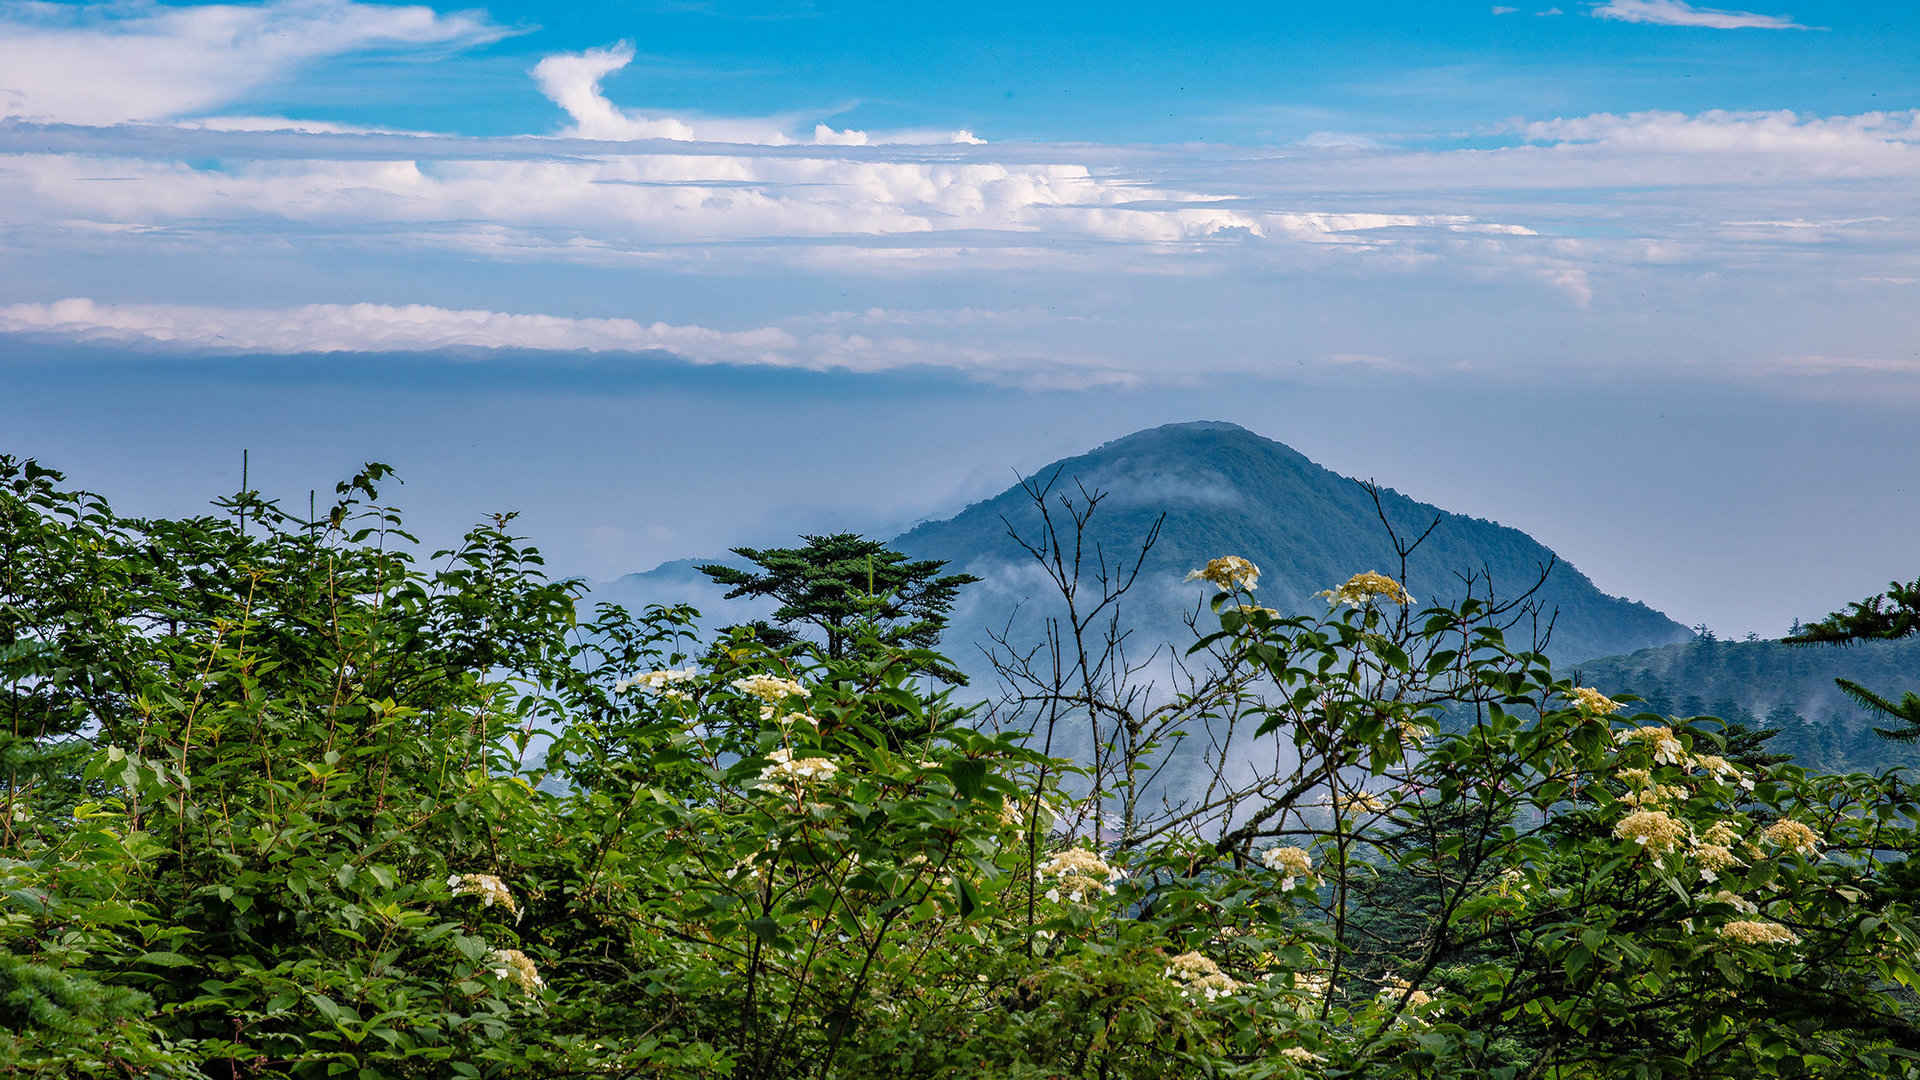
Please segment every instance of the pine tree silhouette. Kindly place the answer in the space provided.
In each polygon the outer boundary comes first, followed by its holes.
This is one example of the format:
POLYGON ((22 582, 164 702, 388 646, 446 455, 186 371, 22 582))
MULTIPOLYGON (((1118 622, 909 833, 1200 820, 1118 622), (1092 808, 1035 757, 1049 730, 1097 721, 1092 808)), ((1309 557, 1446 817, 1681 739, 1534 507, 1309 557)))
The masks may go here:
MULTIPOLYGON (((1853 603, 1819 621, 1802 625, 1796 620, 1794 631, 1782 640, 1791 644, 1852 644, 1869 640, 1896 640, 1920 633, 1920 578, 1909 584, 1891 582, 1887 591, 1853 603)), ((1874 727, 1876 735, 1902 742, 1920 742, 1920 695, 1908 690, 1896 702, 1849 679, 1834 680, 1841 691, 1867 711, 1891 723, 1889 727, 1874 727)))

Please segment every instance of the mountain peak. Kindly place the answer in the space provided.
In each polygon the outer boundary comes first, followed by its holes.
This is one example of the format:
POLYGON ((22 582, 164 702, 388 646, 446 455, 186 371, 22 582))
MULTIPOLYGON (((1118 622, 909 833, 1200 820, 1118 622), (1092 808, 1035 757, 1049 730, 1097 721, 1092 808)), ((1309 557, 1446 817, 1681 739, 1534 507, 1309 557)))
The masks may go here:
MULTIPOLYGON (((1684 626, 1643 605, 1604 594, 1575 568, 1520 530, 1442 510, 1382 487, 1379 508, 1362 484, 1324 468, 1292 448, 1230 422, 1193 420, 1138 431, 1034 471, 1032 479, 1061 493, 1083 487, 1106 494, 1087 537, 1108 559, 1125 558, 1164 514, 1159 541, 1144 568, 1157 587, 1134 609, 1155 632, 1172 632, 1176 608, 1190 611, 1195 595, 1176 586, 1186 571, 1219 554, 1241 554, 1263 567, 1262 602, 1302 613, 1319 604, 1316 593, 1364 569, 1398 572, 1398 558, 1378 517, 1382 511, 1401 536, 1415 536, 1439 520, 1410 565, 1407 586, 1422 599, 1457 601, 1460 572, 1486 571, 1500 595, 1510 596, 1532 585, 1544 568, 1553 567, 1538 596, 1558 617, 1549 651, 1562 660, 1607 655, 1689 638, 1684 626)), ((1022 554, 1007 535, 1008 526, 1024 531, 1040 524, 1030 497, 1017 485, 944 521, 925 523, 894 540, 897 547, 917 557, 938 557, 989 580, 1023 577, 1022 554)), ((1012 608, 1026 597, 995 597, 1012 608)))

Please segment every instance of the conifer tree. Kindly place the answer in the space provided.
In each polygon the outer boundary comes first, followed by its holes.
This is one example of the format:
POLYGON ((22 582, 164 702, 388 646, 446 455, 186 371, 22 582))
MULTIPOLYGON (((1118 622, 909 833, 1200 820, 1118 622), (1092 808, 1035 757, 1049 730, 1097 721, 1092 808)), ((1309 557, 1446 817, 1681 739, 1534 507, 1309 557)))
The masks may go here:
MULTIPOLYGON (((912 560, 881 542, 848 532, 828 535, 803 535, 804 547, 759 549, 742 547, 731 550, 759 568, 755 572, 713 563, 695 568, 715 582, 729 587, 726 599, 750 596, 771 598, 779 603, 771 620, 789 634, 796 626, 811 626, 821 633, 829 660, 853 658, 862 635, 870 629, 884 646, 931 651, 936 646, 960 587, 981 580, 972 574, 939 574, 947 564, 939 560, 912 560)), ((968 681, 958 669, 943 661, 927 660, 919 672, 962 686, 968 681)))
MULTIPOLYGON (((1920 578, 1911 583, 1891 582, 1887 591, 1850 604, 1845 608, 1811 624, 1796 624, 1796 631, 1783 640, 1795 644, 1851 644, 1871 640, 1898 640, 1920 633, 1920 578)), ((1896 701, 1846 678, 1834 680, 1841 691, 1872 714, 1891 723, 1889 727, 1874 727, 1875 734, 1902 742, 1920 741, 1920 695, 1908 690, 1896 701)))

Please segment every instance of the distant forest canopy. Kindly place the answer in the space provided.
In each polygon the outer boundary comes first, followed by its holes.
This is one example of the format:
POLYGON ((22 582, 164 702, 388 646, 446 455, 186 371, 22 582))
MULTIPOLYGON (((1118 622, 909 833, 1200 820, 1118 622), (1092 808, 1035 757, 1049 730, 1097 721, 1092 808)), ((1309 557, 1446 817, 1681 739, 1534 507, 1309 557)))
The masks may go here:
POLYGON ((1772 640, 1734 641, 1703 635, 1694 640, 1581 663, 1568 668, 1575 678, 1611 693, 1632 693, 1644 699, 1644 710, 1679 717, 1706 715, 1780 732, 1770 743, 1771 750, 1789 754, 1804 767, 1830 772, 1871 771, 1894 765, 1920 765, 1920 746, 1890 741, 1874 734, 1876 718, 1837 689, 1834 679, 1844 678, 1894 694, 1920 689, 1920 638, 1849 645, 1794 645, 1772 640))

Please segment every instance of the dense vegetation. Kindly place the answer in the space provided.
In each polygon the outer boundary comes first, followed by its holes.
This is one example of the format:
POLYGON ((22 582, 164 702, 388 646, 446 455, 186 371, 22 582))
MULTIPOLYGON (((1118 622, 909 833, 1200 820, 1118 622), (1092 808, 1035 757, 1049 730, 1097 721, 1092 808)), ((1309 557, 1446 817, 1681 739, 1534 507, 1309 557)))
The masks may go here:
POLYGON ((687 609, 575 611, 573 585, 545 578, 538 553, 495 517, 453 550, 418 559, 373 465, 310 522, 244 493, 196 520, 127 520, 32 462, 0 461, 0 1064, 10 1075, 236 1077, 1839 1077, 1920 1075, 1914 803, 1902 777, 1811 774, 1704 718, 1675 723, 1556 677, 1544 656, 1507 641, 1508 610, 1482 597, 1423 608, 1391 577, 1341 573, 1310 617, 1258 606, 1258 568, 1230 557, 1197 568, 1213 631, 1194 648, 1205 670, 1177 692, 1136 695, 1079 634, 1113 608, 1114 580, 1086 587, 1077 533, 1046 528, 1031 551, 1060 574, 1063 631, 1012 666, 1038 688, 968 717, 912 676, 936 661, 914 643, 858 631, 836 657, 806 641, 692 640, 687 609), (1196 802, 1142 800, 1148 777, 1180 740, 1203 739, 1218 770, 1196 802), (1056 732, 1086 726, 1102 752, 1081 763, 1049 755, 1056 732), (1472 722, 1442 728, 1435 717, 1464 707, 1472 722))
POLYGON ((1839 689, 1836 678, 1893 694, 1920 688, 1920 641, 1870 641, 1847 647, 1813 647, 1766 640, 1740 641, 1717 639, 1709 635, 1684 643, 1580 663, 1572 668, 1578 678, 1604 688, 1632 688, 1652 711, 1665 715, 1692 716, 1706 714, 1778 732, 1771 745, 1808 768, 1827 772, 1870 771, 1893 764, 1920 765, 1920 746, 1893 742, 1875 733, 1888 722, 1839 689))

